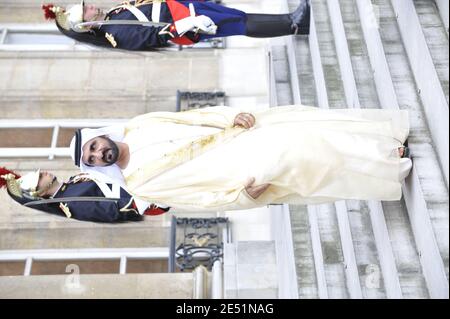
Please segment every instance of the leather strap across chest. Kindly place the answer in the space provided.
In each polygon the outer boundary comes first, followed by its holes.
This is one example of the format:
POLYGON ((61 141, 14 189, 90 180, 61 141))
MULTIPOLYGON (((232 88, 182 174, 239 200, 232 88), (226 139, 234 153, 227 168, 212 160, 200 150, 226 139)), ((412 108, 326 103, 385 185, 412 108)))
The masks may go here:
POLYGON ((108 13, 109 14, 116 10, 125 9, 132 13, 137 20, 141 22, 152 22, 159 23, 160 21, 161 10, 161 6, 162 2, 165 2, 165 0, 155 0, 153 1, 152 2, 152 14, 151 21, 148 18, 139 8, 134 5, 127 3, 125 3, 111 9, 108 13))

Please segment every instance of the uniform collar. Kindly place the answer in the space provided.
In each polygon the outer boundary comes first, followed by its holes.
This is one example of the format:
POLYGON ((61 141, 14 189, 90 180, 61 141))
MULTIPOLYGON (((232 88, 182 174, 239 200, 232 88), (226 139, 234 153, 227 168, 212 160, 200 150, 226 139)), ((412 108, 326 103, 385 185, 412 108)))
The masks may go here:
POLYGON ((49 197, 51 198, 55 198, 55 197, 66 185, 66 183, 61 183, 60 187, 58 188, 52 196, 49 197))

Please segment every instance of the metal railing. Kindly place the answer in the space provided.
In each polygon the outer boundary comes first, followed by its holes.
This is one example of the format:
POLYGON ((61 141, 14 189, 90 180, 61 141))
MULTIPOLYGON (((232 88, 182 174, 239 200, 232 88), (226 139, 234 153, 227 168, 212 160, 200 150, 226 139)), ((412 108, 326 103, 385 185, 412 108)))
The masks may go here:
POLYGON ((123 248, 111 249, 107 248, 103 249, 56 249, 34 250, 0 250, 0 266, 2 262, 25 262, 23 276, 30 276, 32 273, 33 262, 38 261, 45 261, 52 262, 78 260, 88 261, 111 260, 115 260, 120 261, 119 274, 126 274, 127 264, 128 260, 153 260, 168 259, 169 255, 169 249, 162 247, 160 248, 123 248))
POLYGON ((169 272, 192 270, 201 265, 205 266, 210 272, 215 262, 223 260, 223 247, 230 237, 230 223, 228 218, 178 218, 174 216, 172 218, 169 257, 169 272))
POLYGON ((176 108, 177 112, 206 107, 217 106, 221 106, 225 105, 226 93, 221 91, 205 92, 197 92, 183 91, 177 90, 176 104, 176 108))

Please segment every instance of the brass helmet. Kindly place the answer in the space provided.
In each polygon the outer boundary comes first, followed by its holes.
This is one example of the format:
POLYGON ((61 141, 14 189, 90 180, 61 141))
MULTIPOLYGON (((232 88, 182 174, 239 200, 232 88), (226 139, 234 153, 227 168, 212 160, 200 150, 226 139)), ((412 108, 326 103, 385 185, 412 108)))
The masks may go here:
POLYGON ((51 4, 42 5, 42 8, 44 11, 45 18, 48 20, 55 20, 58 25, 62 28, 69 31, 72 30, 76 32, 81 33, 87 32, 90 30, 87 28, 83 28, 78 25, 83 22, 84 4, 84 0, 83 0, 78 4, 76 4, 69 7, 67 9, 51 4))
POLYGON ((32 200, 36 200, 41 198, 37 189, 39 181, 40 175, 40 169, 34 172, 31 172, 21 177, 19 175, 4 168, 0 168, 0 187, 5 186, 10 194, 18 198, 32 200))

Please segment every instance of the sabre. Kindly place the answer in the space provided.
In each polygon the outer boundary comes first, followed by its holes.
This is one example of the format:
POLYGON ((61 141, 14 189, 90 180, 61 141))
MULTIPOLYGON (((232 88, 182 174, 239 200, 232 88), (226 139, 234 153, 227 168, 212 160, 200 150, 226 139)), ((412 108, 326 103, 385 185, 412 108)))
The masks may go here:
MULTIPOLYGON (((103 21, 94 21, 78 23, 75 27, 76 28, 80 28, 80 29, 92 27, 98 27, 104 25, 130 25, 152 27, 160 27, 167 28, 171 25, 170 23, 160 22, 155 22, 149 21, 147 22, 143 21, 143 22, 135 20, 105 20, 103 21)), ((197 33, 209 34, 208 32, 204 32, 198 28, 192 32, 197 33)))
POLYGON ((106 20, 102 21, 93 21, 80 23, 75 26, 78 28, 95 27, 105 25, 135 25, 153 27, 166 27, 171 24, 170 23, 158 22, 143 22, 135 20, 106 20))
POLYGON ((115 198, 95 197, 68 197, 64 198, 61 198, 45 199, 26 203, 23 205, 28 207, 33 206, 46 204, 59 203, 64 202, 62 203, 77 202, 116 202, 120 200, 120 198, 115 198))

